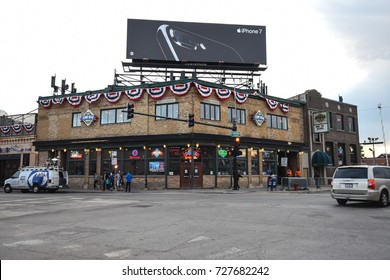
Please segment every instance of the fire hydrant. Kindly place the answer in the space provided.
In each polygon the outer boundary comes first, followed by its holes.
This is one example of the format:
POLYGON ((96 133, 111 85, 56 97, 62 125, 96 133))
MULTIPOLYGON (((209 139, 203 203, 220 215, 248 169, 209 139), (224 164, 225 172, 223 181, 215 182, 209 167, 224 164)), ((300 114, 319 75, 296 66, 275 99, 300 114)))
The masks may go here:
POLYGON ((293 188, 294 186, 294 191, 298 191, 299 184, 297 182, 295 184, 294 182, 293 188))

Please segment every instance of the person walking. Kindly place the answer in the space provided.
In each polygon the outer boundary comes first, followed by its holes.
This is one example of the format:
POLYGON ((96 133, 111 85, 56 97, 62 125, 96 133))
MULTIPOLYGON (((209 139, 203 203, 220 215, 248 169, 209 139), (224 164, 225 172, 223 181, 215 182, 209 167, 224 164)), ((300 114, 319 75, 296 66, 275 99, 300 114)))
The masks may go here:
POLYGON ((98 177, 96 173, 94 173, 93 181, 94 183, 94 190, 98 190, 98 177))
POLYGON ((132 175, 130 172, 131 171, 129 171, 126 176, 126 187, 125 192, 131 192, 131 184, 133 176, 132 175))

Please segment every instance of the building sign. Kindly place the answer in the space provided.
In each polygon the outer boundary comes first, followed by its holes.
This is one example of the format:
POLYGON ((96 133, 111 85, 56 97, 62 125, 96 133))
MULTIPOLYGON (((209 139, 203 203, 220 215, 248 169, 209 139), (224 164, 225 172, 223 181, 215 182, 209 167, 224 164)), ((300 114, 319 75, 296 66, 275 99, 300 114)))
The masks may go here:
POLYGON ((83 158, 83 154, 81 152, 77 151, 71 151, 70 158, 75 159, 81 159, 83 158))
POLYGON ((261 126, 266 120, 266 118, 260 110, 258 111, 253 115, 252 119, 257 126, 261 126))
POLYGON ((162 157, 163 156, 163 152, 159 149, 157 148, 151 152, 151 155, 156 158, 162 157))
POLYGON ((226 149, 222 148, 221 148, 219 149, 218 150, 218 155, 223 158, 227 157, 228 155, 228 151, 226 149))
POLYGON ((192 150, 191 148, 187 148, 183 153, 183 158, 186 160, 190 160, 192 159, 192 155, 193 153, 193 158, 194 160, 199 159, 201 154, 200 151, 201 150, 195 149, 192 154, 192 150))
POLYGON ((81 121, 85 123, 88 127, 89 126, 94 122, 97 120, 97 116, 93 114, 89 109, 81 118, 81 121))
POLYGON ((149 162, 149 171, 152 173, 160 173, 164 172, 164 162, 162 161, 153 161, 149 162))
POLYGON ((316 113, 313 113, 313 133, 322 133, 329 132, 330 129, 329 118, 328 112, 320 112, 316 113))
POLYGON ((131 159, 137 159, 141 158, 139 150, 135 149, 134 148, 131 152, 130 156, 128 157, 131 159))

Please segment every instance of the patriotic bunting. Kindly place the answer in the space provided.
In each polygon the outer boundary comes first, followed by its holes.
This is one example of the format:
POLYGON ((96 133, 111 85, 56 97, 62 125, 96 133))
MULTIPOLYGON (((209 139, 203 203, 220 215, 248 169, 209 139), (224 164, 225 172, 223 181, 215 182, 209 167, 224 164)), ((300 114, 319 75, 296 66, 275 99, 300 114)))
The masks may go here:
POLYGON ((9 126, 1 126, 0 129, 3 134, 7 134, 11 131, 11 127, 9 126))
MULTIPOLYGON (((219 99, 224 100, 229 99, 233 92, 236 101, 242 105, 247 100, 249 95, 258 95, 258 92, 246 93, 235 92, 229 89, 223 88, 214 88, 194 82, 189 82, 182 84, 177 84, 166 86, 150 88, 136 88, 123 91, 100 93, 92 93, 80 96, 74 95, 67 97, 66 98, 69 104, 76 107, 80 105, 83 99, 84 99, 90 104, 97 101, 103 94, 108 102, 115 103, 119 101, 123 93, 125 95, 131 100, 136 100, 141 98, 144 91, 153 99, 159 99, 163 97, 168 88, 174 95, 183 96, 189 92, 192 83, 193 83, 200 95, 204 98, 209 98, 214 91, 219 99)), ((286 103, 281 103, 277 101, 260 96, 260 97, 264 98, 268 106, 271 110, 275 110, 278 106, 285 113, 289 113, 289 105, 286 103)), ((54 97, 51 99, 44 99, 38 100, 39 105, 45 108, 49 108, 51 104, 56 105, 63 104, 65 97, 54 97)))
POLYGON ((22 130, 22 125, 18 124, 16 124, 12 126, 12 130, 17 134, 19 134, 22 130))
POLYGON ((68 99, 67 100, 69 104, 75 107, 79 106, 80 105, 82 100, 81 96, 70 96, 66 98, 68 99))
POLYGON ((35 125, 33 124, 24 124, 23 126, 25 131, 29 133, 33 132, 34 128, 35 130, 35 125))
POLYGON ((104 93, 105 98, 111 103, 115 103, 120 99, 121 95, 122 92, 111 92, 107 93, 104 93))
POLYGON ((216 89, 216 93, 219 98, 223 100, 228 99, 230 96, 232 91, 227 89, 216 89))
POLYGON ((84 97, 86 101, 90 104, 91 104, 99 99, 101 94, 99 93, 93 93, 95 94, 91 94, 87 95, 84 97))
POLYGON ((203 98, 207 98, 207 97, 211 96, 212 92, 213 92, 213 88, 204 86, 197 83, 194 83, 198 91, 198 92, 203 98))
POLYGON ((162 97, 164 95, 166 88, 167 87, 157 87, 153 88, 150 88, 146 89, 147 93, 154 99, 158 99, 162 97))
POLYGON ((173 93, 180 96, 184 95, 189 91, 191 83, 189 82, 190 83, 182 84, 171 85, 170 88, 173 93))
POLYGON ((125 93, 130 100, 136 100, 140 98, 141 98, 143 91, 143 89, 141 88, 136 88, 138 89, 133 89, 125 91, 125 93))

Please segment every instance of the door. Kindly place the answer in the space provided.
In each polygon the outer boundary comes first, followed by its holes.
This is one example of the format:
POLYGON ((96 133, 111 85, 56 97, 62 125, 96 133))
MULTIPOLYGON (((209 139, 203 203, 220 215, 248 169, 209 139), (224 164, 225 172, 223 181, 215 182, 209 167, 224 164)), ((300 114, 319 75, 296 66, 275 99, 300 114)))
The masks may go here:
POLYGON ((194 162, 193 170, 192 171, 192 166, 190 162, 182 162, 180 166, 180 187, 183 188, 202 188, 203 186, 203 167, 202 163, 198 162, 194 162))

